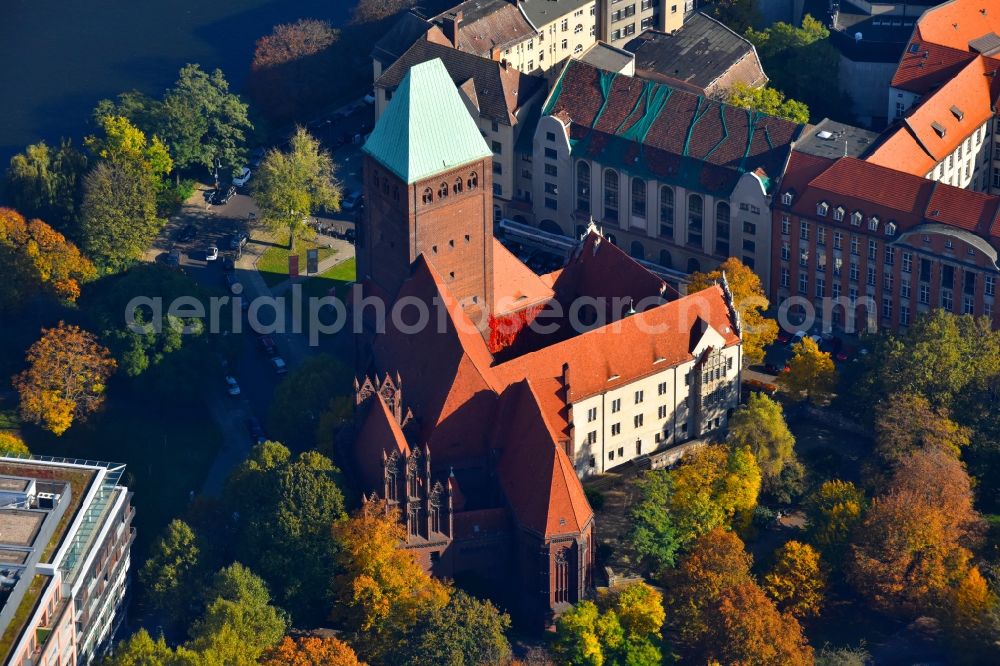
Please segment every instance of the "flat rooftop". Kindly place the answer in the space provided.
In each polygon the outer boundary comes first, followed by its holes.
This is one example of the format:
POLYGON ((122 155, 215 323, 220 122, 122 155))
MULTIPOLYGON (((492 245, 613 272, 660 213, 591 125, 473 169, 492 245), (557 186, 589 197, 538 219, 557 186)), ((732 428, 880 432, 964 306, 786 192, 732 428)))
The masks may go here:
POLYGON ((635 57, 633 53, 610 45, 603 42, 597 42, 577 59, 588 63, 597 68, 608 71, 620 72, 631 65, 634 61, 635 57))
POLYGON ((45 511, 14 509, 0 509, 0 544, 23 546, 29 547, 33 546, 40 527, 48 513, 45 511))
POLYGON ((807 126, 802 135, 795 143, 796 151, 816 156, 834 159, 846 156, 850 157, 861 158, 869 152, 879 138, 879 134, 866 129, 827 119, 824 119, 814 126, 807 126))
POLYGON ((25 492, 31 484, 32 479, 13 477, 0 477, 0 491, 25 492))

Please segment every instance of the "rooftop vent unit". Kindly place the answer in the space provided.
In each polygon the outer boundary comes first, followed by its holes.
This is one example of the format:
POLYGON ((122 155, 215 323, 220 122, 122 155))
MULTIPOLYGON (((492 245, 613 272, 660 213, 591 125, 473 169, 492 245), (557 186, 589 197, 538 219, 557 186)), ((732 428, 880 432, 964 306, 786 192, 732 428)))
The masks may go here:
POLYGON ((54 509, 60 499, 60 495, 54 493, 38 492, 36 498, 38 508, 43 509, 54 509))
POLYGON ((831 132, 824 130, 817 133, 817 138, 827 141, 832 140, 834 136, 831 132))
POLYGON ((946 127, 935 121, 931 123, 932 130, 933 129, 937 135, 941 138, 945 137, 946 133, 946 127))

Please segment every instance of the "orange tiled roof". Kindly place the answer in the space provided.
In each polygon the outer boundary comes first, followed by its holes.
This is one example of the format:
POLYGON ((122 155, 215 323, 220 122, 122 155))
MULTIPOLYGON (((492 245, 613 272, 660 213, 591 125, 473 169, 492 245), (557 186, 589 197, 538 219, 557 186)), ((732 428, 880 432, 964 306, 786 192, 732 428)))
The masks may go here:
POLYGON ((494 284, 494 306, 498 315, 517 311, 547 301, 553 297, 554 293, 550 285, 513 255, 502 243, 494 238, 493 242, 494 284))
POLYGON ((969 51, 971 42, 991 33, 1000 34, 1000 9, 994 0, 951 0, 928 10, 918 19, 915 28, 922 40, 961 50, 969 51))
POLYGON ((996 70, 1000 62, 978 56, 962 69, 938 90, 923 101, 903 120, 903 124, 869 155, 868 161, 923 177, 932 167, 957 149, 966 138, 993 116, 993 96, 991 92, 992 79, 988 74, 996 70))
POLYGON ((371 486, 380 487, 383 476, 383 455, 395 450, 401 454, 409 455, 410 450, 399 424, 380 394, 377 391, 373 399, 375 403, 368 412, 357 438, 356 451, 359 468, 366 482, 371 486))
POLYGON ((914 37, 904 52, 891 83, 892 87, 920 94, 925 93, 936 88, 953 76, 976 57, 964 49, 958 49, 922 40, 915 30, 914 37))

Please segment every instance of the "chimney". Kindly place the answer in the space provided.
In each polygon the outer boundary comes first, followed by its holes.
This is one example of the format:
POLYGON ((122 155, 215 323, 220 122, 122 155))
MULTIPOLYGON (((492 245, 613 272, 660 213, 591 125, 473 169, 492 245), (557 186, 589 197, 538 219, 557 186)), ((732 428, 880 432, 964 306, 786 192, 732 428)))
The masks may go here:
POLYGON ((446 20, 446 26, 448 30, 448 36, 452 42, 452 46, 457 49, 459 48, 459 35, 461 24, 463 17, 463 12, 459 10, 452 15, 449 15, 446 20))

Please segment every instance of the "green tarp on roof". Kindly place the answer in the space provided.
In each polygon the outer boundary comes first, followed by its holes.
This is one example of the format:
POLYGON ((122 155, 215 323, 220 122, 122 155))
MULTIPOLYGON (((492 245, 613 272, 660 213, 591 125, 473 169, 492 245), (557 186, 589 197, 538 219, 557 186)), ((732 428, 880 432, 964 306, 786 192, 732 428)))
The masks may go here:
POLYGON ((441 60, 435 59, 412 67, 395 92, 364 146, 362 150, 409 184, 425 179, 463 164, 492 156, 492 152, 486 143, 441 60))

